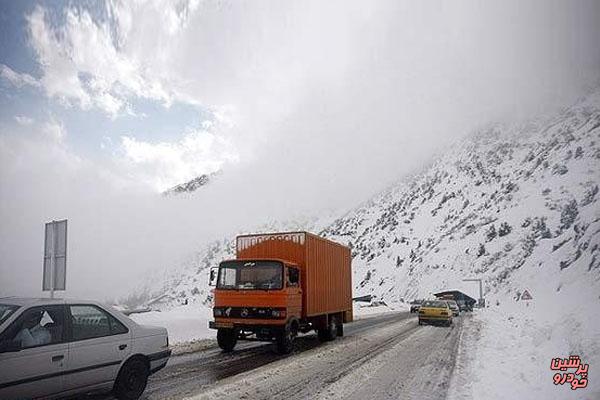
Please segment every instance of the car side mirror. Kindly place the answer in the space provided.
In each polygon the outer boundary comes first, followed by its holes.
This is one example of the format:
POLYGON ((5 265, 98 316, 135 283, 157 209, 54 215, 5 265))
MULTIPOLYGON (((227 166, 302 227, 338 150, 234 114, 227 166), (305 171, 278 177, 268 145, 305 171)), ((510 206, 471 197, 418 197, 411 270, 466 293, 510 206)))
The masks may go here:
POLYGON ((209 282, 209 286, 216 286, 216 282, 218 270, 218 268, 214 267, 210 270, 209 282))
POLYGON ((15 340, 7 340, 0 342, 0 353, 18 352, 21 351, 21 347, 19 342, 15 340))

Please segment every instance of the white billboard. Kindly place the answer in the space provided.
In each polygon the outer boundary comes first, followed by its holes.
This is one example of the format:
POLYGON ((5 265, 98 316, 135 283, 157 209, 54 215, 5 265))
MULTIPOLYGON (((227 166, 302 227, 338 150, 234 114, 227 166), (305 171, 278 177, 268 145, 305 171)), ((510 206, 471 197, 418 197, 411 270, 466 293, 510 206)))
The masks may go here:
POLYGON ((42 287, 43 291, 66 290, 66 267, 67 245, 67 220, 53 221, 45 224, 45 238, 43 268, 43 282, 42 287))

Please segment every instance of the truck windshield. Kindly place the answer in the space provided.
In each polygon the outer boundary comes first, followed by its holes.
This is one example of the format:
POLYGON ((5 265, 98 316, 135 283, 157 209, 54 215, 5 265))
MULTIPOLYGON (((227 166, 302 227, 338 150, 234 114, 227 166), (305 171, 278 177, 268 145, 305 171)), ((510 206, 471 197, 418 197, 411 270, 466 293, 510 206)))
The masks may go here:
POLYGON ((283 275, 283 267, 282 263, 275 261, 228 261, 220 263, 217 284, 217 289, 260 289, 264 290, 275 289, 282 289, 283 275))

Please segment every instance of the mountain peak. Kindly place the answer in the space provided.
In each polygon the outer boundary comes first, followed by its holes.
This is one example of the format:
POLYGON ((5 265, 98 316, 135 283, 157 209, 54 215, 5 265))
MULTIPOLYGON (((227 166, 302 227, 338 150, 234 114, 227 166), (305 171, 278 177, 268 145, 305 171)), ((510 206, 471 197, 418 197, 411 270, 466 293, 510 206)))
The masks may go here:
POLYGON ((170 195, 176 195, 184 193, 190 193, 195 191, 201 187, 206 185, 220 172, 215 172, 208 174, 203 174, 186 182, 172 187, 164 191, 163 195, 169 196, 170 195))

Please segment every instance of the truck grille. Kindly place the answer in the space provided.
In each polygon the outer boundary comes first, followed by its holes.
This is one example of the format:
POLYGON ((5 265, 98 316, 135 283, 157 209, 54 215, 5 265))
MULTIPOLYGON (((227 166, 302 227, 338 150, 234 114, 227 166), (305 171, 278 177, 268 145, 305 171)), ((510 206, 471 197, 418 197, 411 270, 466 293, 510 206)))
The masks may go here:
POLYGON ((273 308, 251 307, 215 307, 213 310, 214 317, 233 318, 262 319, 268 319, 285 318, 285 308, 273 308))

